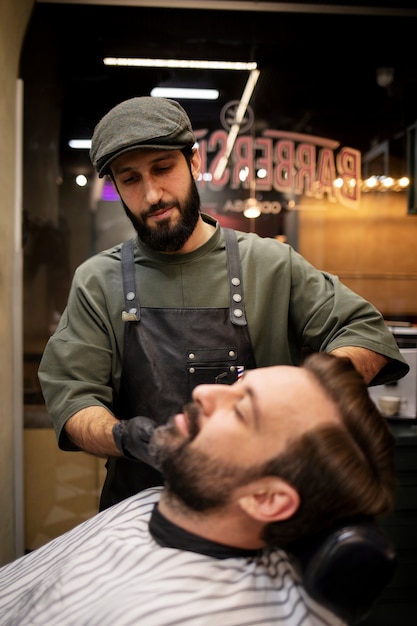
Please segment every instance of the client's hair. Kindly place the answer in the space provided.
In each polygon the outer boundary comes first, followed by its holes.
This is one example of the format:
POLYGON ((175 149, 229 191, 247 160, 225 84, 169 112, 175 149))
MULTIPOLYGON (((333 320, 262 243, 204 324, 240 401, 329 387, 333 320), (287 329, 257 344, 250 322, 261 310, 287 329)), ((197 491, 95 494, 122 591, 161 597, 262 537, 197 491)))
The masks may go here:
POLYGON ((394 439, 386 422, 370 398, 365 381, 348 359, 317 353, 307 357, 302 366, 312 374, 340 412, 341 425, 321 425, 290 441, 286 451, 264 466, 265 474, 278 475, 295 487, 300 496, 300 507, 290 519, 269 524, 265 529, 263 537, 269 545, 285 546, 301 537, 315 534, 333 525, 340 520, 357 516, 379 516, 388 514, 393 509, 396 491, 396 479, 394 463, 394 439))

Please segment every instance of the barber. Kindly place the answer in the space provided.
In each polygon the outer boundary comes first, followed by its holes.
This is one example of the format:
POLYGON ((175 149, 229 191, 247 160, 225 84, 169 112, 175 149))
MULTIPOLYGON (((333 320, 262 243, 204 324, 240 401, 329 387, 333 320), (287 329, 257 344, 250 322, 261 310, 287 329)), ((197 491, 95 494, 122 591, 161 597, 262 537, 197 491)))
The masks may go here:
POLYGON ((368 385, 394 381, 405 375, 409 369, 382 317, 372 305, 343 285, 336 277, 316 269, 289 246, 272 239, 222 228, 214 219, 201 213, 196 181, 201 173, 201 160, 191 123, 184 109, 175 101, 141 96, 122 102, 109 111, 95 127, 90 155, 99 177, 109 176, 136 231, 135 239, 89 258, 76 270, 67 305, 56 331, 47 344, 38 372, 47 408, 54 422, 59 447, 65 450, 81 450, 107 458, 107 474, 100 501, 101 510, 145 488, 163 483, 161 475, 150 462, 146 447, 155 424, 162 424, 187 402, 195 385, 202 383, 232 384, 244 370, 279 364, 300 365, 305 350, 349 357, 368 385))

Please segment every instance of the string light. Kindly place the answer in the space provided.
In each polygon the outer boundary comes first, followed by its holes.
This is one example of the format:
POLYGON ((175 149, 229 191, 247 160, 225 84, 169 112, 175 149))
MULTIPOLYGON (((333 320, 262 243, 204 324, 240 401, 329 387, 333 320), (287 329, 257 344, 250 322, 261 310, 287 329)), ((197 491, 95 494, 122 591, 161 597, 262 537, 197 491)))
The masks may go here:
POLYGON ((410 182, 409 178, 405 176, 398 179, 388 176, 372 176, 364 180, 356 181, 362 192, 367 192, 374 191, 379 192, 388 191, 401 191, 405 189, 409 186, 410 182))
POLYGON ((342 188, 344 184, 352 187, 358 186, 362 192, 378 191, 376 192, 387 191, 401 191, 405 189, 409 186, 410 182, 409 178, 405 176, 397 179, 387 176, 376 176, 374 175, 364 180, 357 180, 353 178, 345 180, 339 177, 333 181, 333 186, 337 188, 342 188))

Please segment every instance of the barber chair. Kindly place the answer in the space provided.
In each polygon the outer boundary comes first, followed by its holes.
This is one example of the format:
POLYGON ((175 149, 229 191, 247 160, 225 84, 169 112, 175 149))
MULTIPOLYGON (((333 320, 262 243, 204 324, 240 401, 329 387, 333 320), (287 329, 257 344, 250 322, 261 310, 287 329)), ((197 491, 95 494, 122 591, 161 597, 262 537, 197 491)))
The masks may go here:
POLYGON ((303 584, 310 596, 339 616, 350 625, 361 623, 369 614, 376 601, 392 578, 397 564, 396 550, 390 540, 374 520, 352 519, 339 524, 326 532, 295 543, 288 547, 288 551, 294 555, 299 566, 303 584))

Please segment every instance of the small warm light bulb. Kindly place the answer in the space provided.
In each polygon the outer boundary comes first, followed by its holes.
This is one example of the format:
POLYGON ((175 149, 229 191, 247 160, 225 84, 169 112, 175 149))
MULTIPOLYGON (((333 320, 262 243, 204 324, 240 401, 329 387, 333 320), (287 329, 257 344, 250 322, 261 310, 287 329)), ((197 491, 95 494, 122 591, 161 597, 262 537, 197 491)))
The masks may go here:
POLYGON ((249 198, 246 202, 246 206, 243 213, 245 217, 250 218, 255 218, 259 217, 261 213, 258 202, 257 202, 256 198, 249 198))
POLYGON ((246 181, 247 178, 249 174, 249 168, 246 166, 240 170, 239 173, 239 180, 242 182, 246 181))
POLYGON ((85 175, 77 175, 76 179, 76 184, 81 187, 82 187, 86 186, 88 181, 85 175))
POLYGON ((378 181, 377 180, 376 176, 370 176, 366 181, 366 183, 367 187, 372 188, 376 187, 378 181))
POLYGON ((253 207, 249 207, 244 210, 244 216, 247 218, 256 218, 260 216, 260 210, 258 207, 254 206, 253 207))

